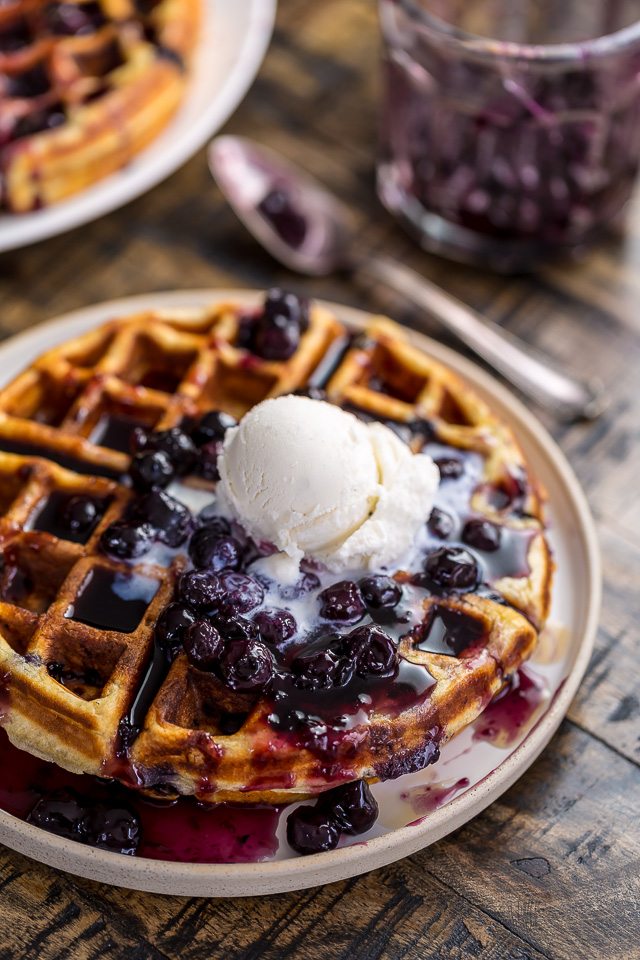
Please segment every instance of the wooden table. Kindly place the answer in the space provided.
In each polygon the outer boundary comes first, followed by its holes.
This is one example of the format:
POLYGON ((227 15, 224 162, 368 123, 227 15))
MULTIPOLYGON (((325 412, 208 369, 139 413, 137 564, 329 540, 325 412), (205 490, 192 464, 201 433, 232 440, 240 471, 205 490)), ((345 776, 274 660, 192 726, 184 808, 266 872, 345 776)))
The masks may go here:
MULTIPOLYGON (((376 7, 372 0, 281 0, 275 38, 259 79, 228 128, 273 144, 320 176, 355 208, 364 245, 395 254, 505 327, 534 342, 578 374, 600 374, 612 390, 612 407, 598 423, 565 427, 546 421, 577 471, 599 522, 605 568, 605 601, 596 651, 580 691, 557 736, 525 776, 485 813, 433 847, 376 872, 342 883, 289 895, 234 901, 159 897, 102 886, 55 872, 6 849, 0 850, 0 959, 225 960, 290 957, 302 960, 469 958, 476 960, 611 960, 640 958, 640 828, 640 694, 638 690, 640 637, 640 209, 631 210, 631 228, 577 266, 552 268, 536 277, 502 278, 423 255, 381 209, 373 194, 378 40, 376 7)), ((0 334, 7 336, 60 313, 96 301, 152 290, 219 286, 262 287, 280 283, 334 300, 388 312, 399 320, 434 333, 426 319, 380 291, 337 278, 307 282, 291 276, 257 248, 228 210, 210 180, 202 152, 164 184, 122 210, 64 236, 0 258, 0 334)))

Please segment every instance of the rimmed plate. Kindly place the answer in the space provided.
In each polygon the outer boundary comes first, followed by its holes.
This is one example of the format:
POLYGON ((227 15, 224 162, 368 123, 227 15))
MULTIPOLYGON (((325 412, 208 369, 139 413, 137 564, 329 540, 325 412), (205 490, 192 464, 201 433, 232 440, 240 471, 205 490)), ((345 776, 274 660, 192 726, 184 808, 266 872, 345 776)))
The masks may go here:
POLYGON ((15 249, 65 232, 122 206, 162 181, 187 161, 225 122, 244 97, 260 66, 272 34, 277 0, 202 0, 201 37, 195 54, 186 95, 176 115, 158 137, 123 169, 64 201, 46 208, 22 215, 0 214, 0 252, 15 249))
MULTIPOLYGON (((410 340, 461 374, 515 430, 531 466, 549 493, 550 538, 557 565, 551 621, 559 625, 529 668, 546 686, 547 693, 532 727, 507 744, 483 741, 472 726, 446 745, 438 763, 426 770, 374 787, 380 804, 379 822, 370 834, 328 853, 302 858, 291 855, 282 842, 278 860, 251 864, 189 864, 133 858, 90 848, 45 832, 0 810, 0 842, 49 865, 87 878, 135 889, 185 896, 243 896, 278 893, 341 880, 384 865, 427 846, 474 817, 513 784, 534 761, 559 726, 584 674, 593 646, 601 599, 601 573, 597 536, 589 508, 577 480, 561 451, 536 419, 505 387, 457 353, 411 330, 410 340)), ((41 325, 0 345, 0 369, 11 372, 0 379, 0 385, 44 350, 81 333, 110 318, 147 308, 196 307, 222 298, 254 303, 263 295, 244 291, 198 291, 143 295, 95 305, 41 325)), ((334 304, 327 304, 347 325, 359 330, 369 318, 364 312, 334 304)))

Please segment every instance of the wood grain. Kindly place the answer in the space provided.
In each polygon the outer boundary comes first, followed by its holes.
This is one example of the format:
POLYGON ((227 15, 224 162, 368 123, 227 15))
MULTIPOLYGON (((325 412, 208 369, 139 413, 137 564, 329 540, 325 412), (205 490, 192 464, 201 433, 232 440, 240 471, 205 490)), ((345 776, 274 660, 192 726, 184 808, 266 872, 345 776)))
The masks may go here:
MULTIPOLYGON (((597 424, 560 427, 543 417, 576 468, 599 522, 605 567, 605 604, 595 652, 583 685, 560 732, 530 771, 484 814, 433 847, 367 876, 302 893, 239 901, 162 898, 98 885, 61 874, 5 849, 0 849, 0 960, 166 960, 275 960, 284 956, 296 960, 467 960, 633 960, 640 955, 638 797, 640 793, 640 696, 637 677, 640 640, 640 502, 637 479, 640 468, 640 204, 633 205, 628 233, 612 237, 582 264, 550 267, 535 277, 502 278, 422 254, 379 206, 374 193, 378 35, 376 5, 370 0, 281 0, 274 41, 256 85, 227 128, 272 144, 319 176, 353 207, 357 238, 363 249, 390 252, 581 375, 601 375, 613 394, 610 409, 597 424)), ((214 286, 267 286, 282 282, 298 290, 370 309, 385 310, 410 326, 441 335, 429 319, 366 279, 335 276, 317 282, 291 276, 255 246, 224 204, 210 178, 202 152, 168 181, 123 209, 71 233, 0 258, 0 337, 9 335, 59 313, 98 301, 152 290, 214 286)))

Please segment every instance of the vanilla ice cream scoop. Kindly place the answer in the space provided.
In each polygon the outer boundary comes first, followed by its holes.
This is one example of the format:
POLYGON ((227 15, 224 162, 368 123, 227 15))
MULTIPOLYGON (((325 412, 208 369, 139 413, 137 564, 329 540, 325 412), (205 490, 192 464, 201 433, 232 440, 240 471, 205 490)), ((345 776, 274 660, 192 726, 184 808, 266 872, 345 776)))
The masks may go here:
POLYGON ((228 430, 218 463, 221 499, 254 539, 270 542, 297 562, 305 557, 323 562, 331 571, 353 568, 371 569, 389 564, 409 548, 419 527, 428 520, 439 481, 439 470, 429 456, 413 453, 391 430, 379 423, 367 424, 333 404, 291 395, 261 402, 244 416, 239 426, 228 430))

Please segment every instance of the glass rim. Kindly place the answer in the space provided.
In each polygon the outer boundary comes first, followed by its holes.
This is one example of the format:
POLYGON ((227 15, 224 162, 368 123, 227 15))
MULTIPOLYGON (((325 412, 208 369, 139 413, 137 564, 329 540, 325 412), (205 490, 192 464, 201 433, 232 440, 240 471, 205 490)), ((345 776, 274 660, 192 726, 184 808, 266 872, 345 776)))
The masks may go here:
MULTIPOLYGON (((426 10, 418 0, 393 0, 397 6, 404 9, 411 18, 439 35, 440 40, 469 54, 503 60, 554 63, 580 63, 587 67, 590 60, 604 58, 624 51, 640 41, 640 19, 631 24, 612 33, 581 41, 547 44, 536 44, 501 41, 462 30, 426 10)), ((381 5, 390 0, 380 0, 381 5)))

